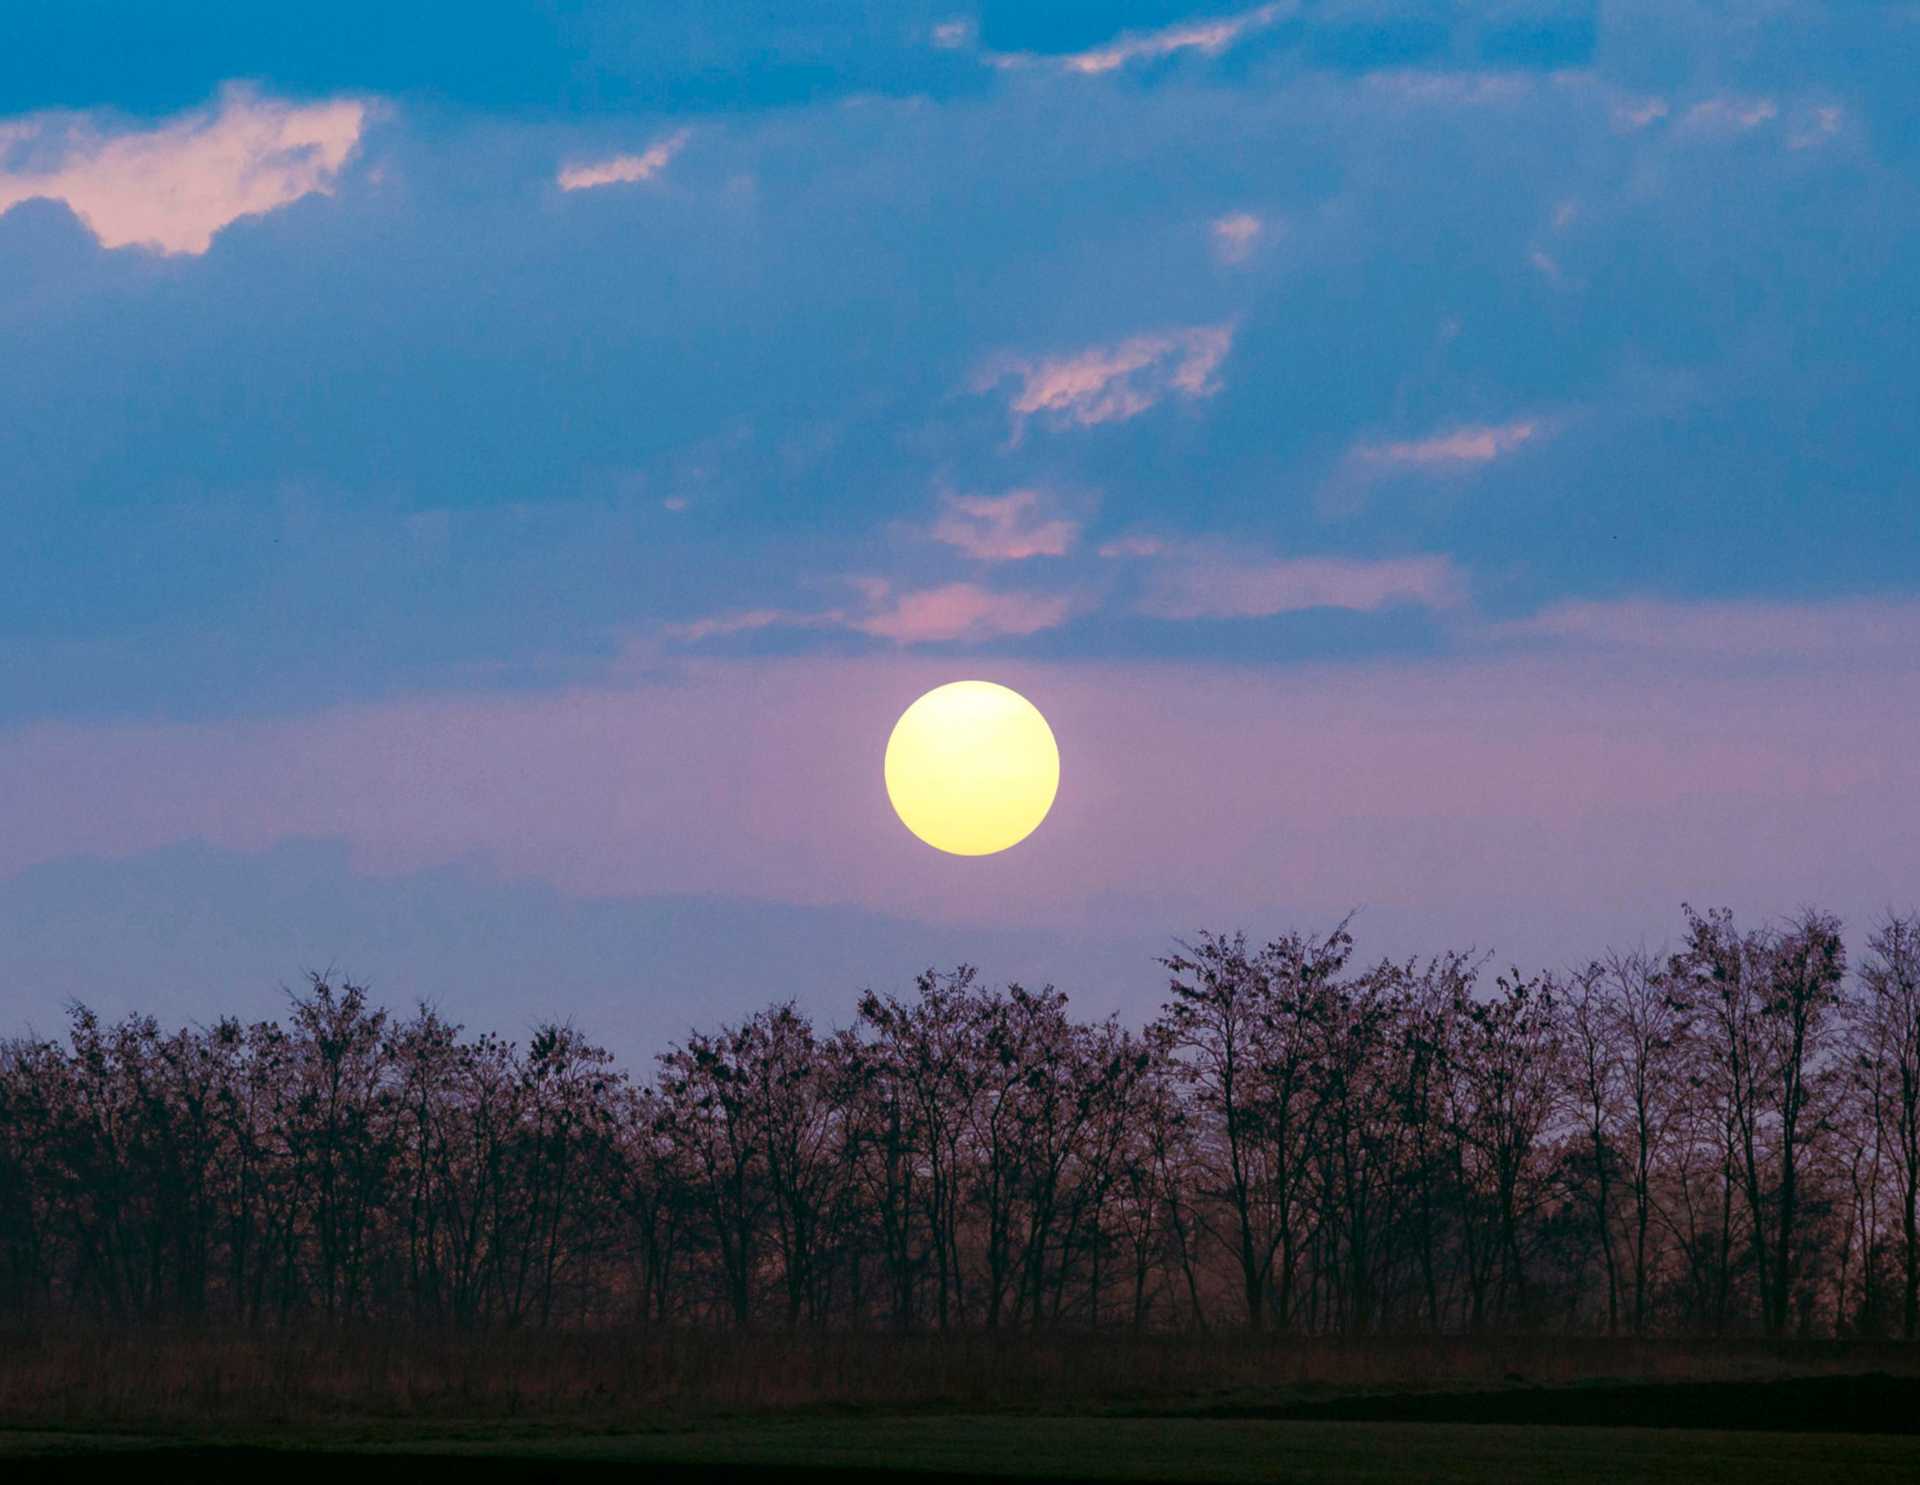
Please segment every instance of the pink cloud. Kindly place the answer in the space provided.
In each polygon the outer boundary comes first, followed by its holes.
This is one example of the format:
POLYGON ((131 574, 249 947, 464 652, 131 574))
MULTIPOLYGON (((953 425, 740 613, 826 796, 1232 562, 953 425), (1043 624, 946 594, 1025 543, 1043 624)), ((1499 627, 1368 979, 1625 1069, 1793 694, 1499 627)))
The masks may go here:
POLYGON ((1258 216, 1248 212, 1238 212, 1216 218, 1210 225, 1217 256, 1224 262, 1235 264, 1243 262, 1250 256, 1257 241, 1264 231, 1264 224, 1258 216))
POLYGON ((1443 609, 1457 605, 1464 598, 1465 582, 1447 557, 1429 556, 1371 561, 1339 558, 1303 558, 1256 561, 1192 552, 1156 573, 1140 609, 1154 616, 1171 619, 1263 617, 1318 608, 1369 612, 1401 603, 1443 609))
POLYGON ((1009 405, 1017 421, 1043 413, 1058 426, 1091 426, 1129 419, 1146 411, 1174 392, 1192 401, 1212 396, 1221 389, 1216 372, 1232 346, 1233 326, 1222 324, 1147 334, 1065 355, 1035 359, 1010 357, 991 362, 974 382, 975 390, 984 392, 1011 376, 1020 383, 1009 405))
POLYGON ((1670 111, 1667 101, 1658 97, 1619 98, 1611 109, 1611 117, 1615 128, 1623 132, 1636 132, 1667 116, 1670 111))
POLYGON ((1004 561, 1021 560, 1037 556, 1060 556, 1069 551, 1079 535, 1078 522, 1042 514, 1040 491, 1022 488, 997 497, 956 495, 945 500, 945 512, 931 530, 932 537, 978 559, 1004 561))
POLYGON ((958 582, 897 595, 876 612, 848 622, 848 626, 867 634, 905 644, 1028 635, 1061 625, 1071 613, 1071 602, 1067 597, 995 592, 970 583, 958 582))
POLYGON ((1059 626, 1072 614, 1073 600, 1066 596, 994 591, 973 583, 957 582, 924 589, 898 591, 884 578, 854 577, 843 580, 860 593, 866 607, 858 612, 839 607, 816 611, 757 609, 706 617, 665 628, 667 637, 685 643, 771 628, 847 630, 905 645, 1026 635, 1059 626))
POLYGON ((664 170, 690 138, 691 130, 681 129, 652 144, 640 154, 623 154, 595 162, 574 164, 563 167, 556 178, 561 190, 572 191, 650 180, 664 170))
POLYGON ((1141 534, 1135 534, 1120 537, 1105 543, 1098 549, 1098 555, 1103 558, 1130 558, 1149 557, 1159 555, 1168 549, 1168 545, 1162 538, 1141 534))
POLYGON ((1682 603, 1649 599, 1578 601, 1554 605, 1530 618, 1493 627, 1495 637, 1544 638, 1604 649, 1705 657, 1815 661, 1881 659, 1920 654, 1920 609, 1909 603, 1878 600, 1849 600, 1818 604, 1739 602, 1682 603))
POLYGON ((1292 4, 1270 3, 1240 14, 1188 22, 1152 31, 1126 33, 1102 46, 1059 57, 1044 58, 1031 53, 992 53, 986 58, 992 65, 1004 69, 1050 66, 1070 74, 1097 75, 1113 72, 1137 61, 1155 60, 1186 51, 1215 56, 1229 49, 1247 35, 1274 24, 1295 10, 1292 4))
POLYGON ((755 631, 771 627, 818 627, 822 616, 777 609, 756 609, 708 617, 682 624, 668 625, 666 631, 672 638, 695 644, 704 639, 755 631))
POLYGON ((1065 57, 1062 64, 1068 70, 1090 76, 1115 70, 1135 61, 1156 59, 1189 49, 1211 56, 1229 48, 1247 34, 1273 24, 1293 10, 1291 5, 1269 4, 1233 17, 1189 23, 1144 33, 1130 33, 1105 46, 1065 57))
POLYGON ((1466 425, 1420 440, 1361 446, 1355 451, 1357 457, 1368 462, 1432 468, 1485 464, 1519 448, 1540 434, 1540 424, 1530 420, 1518 420, 1500 426, 1466 425))
POLYGON ((169 119, 152 128, 104 133, 85 118, 45 115, 0 128, 0 153, 26 142, 39 142, 55 163, 31 168, 0 170, 0 213, 28 199, 47 198, 65 202, 105 247, 145 246, 169 254, 205 254, 215 233, 237 219, 270 212, 312 194, 329 194, 360 140, 372 110, 364 100, 341 99, 302 105, 262 97, 246 87, 228 86, 214 106, 169 119))
POLYGON ((1748 131, 1770 121, 1777 116, 1778 107, 1771 98, 1719 95, 1702 101, 1692 106, 1680 121, 1683 128, 1702 133, 1736 133, 1748 131))

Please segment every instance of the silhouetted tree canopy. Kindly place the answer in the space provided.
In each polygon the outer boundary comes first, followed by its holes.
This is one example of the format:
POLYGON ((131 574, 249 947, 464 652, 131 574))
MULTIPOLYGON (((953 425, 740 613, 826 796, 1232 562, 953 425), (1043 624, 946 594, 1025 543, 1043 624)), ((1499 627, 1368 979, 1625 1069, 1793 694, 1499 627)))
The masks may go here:
POLYGON ((1488 1329, 1915 1335, 1920 1312, 1920 915, 1883 917, 1850 967, 1836 917, 1815 910, 1761 929, 1688 908, 1677 953, 1606 953, 1577 972, 1493 974, 1471 953, 1364 964, 1346 922, 1321 937, 1201 934, 1166 957, 1168 999, 1146 1028, 1078 1021, 1055 988, 987 987, 970 966, 921 974, 908 995, 865 992, 847 1029, 823 1033, 790 1002, 670 1048, 641 1083, 571 1026, 542 1025, 525 1045, 465 1034, 425 1004, 403 1019, 319 975, 294 996, 287 1021, 166 1031, 143 1015, 110 1026, 76 1005, 66 1041, 0 1042, 0 1307, 19 1318, 208 1319, 269 1326, 321 1317, 478 1326, 587 1324, 935 1328, 1239 1326, 1322 1333, 1488 1329))

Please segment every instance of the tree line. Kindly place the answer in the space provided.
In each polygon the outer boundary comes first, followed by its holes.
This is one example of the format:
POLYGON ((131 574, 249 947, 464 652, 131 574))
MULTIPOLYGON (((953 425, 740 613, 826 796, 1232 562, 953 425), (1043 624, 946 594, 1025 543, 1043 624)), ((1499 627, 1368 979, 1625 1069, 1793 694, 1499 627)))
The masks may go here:
POLYGON ((1574 972, 1492 973, 1483 955, 1361 963, 1346 922, 1326 934, 1201 934, 1165 957, 1167 999, 1148 1026, 1076 1020, 1056 988, 988 987, 969 966, 920 974, 910 994, 863 993, 850 1027, 822 1031, 790 1001, 672 1047, 637 1081, 571 1025, 542 1025, 523 1045, 452 1026, 429 1004, 397 1017, 352 984, 313 975, 281 1022, 164 1030, 147 1015, 108 1024, 76 1004, 67 1039, 0 1042, 0 1310, 17 1320, 196 1321, 281 1326, 322 1318, 465 1326, 602 1324, 868 1328, 1239 1327, 1309 1333, 1547 1331, 1914 1336, 1920 1321, 1920 914, 1882 916, 1851 966, 1836 917, 1817 910, 1759 928, 1688 908, 1678 950, 1610 952, 1574 972))

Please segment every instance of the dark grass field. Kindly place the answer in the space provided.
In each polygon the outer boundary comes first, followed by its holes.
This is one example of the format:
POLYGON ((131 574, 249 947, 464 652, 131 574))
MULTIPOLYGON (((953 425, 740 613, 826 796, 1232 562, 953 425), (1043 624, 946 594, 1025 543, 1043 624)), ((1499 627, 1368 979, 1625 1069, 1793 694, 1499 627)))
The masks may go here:
POLYGON ((658 1434, 514 1434, 379 1439, 323 1434, 159 1440, 133 1435, 11 1434, 0 1445, 0 1470, 9 1480, 71 1477, 271 1479, 277 1472, 321 1470, 334 1479, 537 1478, 557 1473, 664 1480, 760 1479, 774 1485, 805 1480, 1103 1480, 1360 1482, 1489 1480, 1734 1482, 1756 1485, 1830 1477, 1833 1482, 1920 1480, 1920 1438, 1887 1435, 1543 1425, 947 1416, 740 1421, 658 1434))
POLYGON ((1406 1339, 1351 1344, 1237 1337, 847 1337, 314 1335, 283 1337, 102 1334, 9 1338, 0 1354, 0 1478, 249 1478, 318 1468, 339 1479, 548 1477, 556 1473, 655 1480, 1123 1480, 1344 1482, 1434 1480, 1818 1482, 1920 1480, 1920 1348, 1891 1345, 1406 1339))

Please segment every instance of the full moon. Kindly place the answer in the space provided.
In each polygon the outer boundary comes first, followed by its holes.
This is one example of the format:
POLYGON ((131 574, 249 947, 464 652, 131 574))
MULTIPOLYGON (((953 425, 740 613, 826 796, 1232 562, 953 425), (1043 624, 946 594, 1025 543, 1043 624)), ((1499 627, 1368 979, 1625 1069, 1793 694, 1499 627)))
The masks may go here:
POLYGON ((945 684, 922 695, 901 715, 888 740, 884 764, 885 786, 896 813, 912 833, 933 847, 956 855, 977 856, 1001 852, 1026 838, 1047 817, 1059 783, 1059 751, 1047 721, 1033 704, 1012 689, 985 681, 967 680, 945 684))

